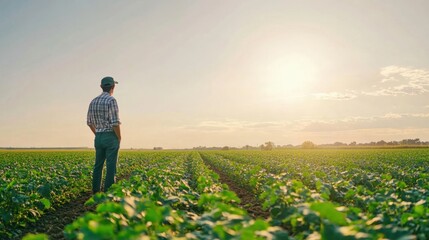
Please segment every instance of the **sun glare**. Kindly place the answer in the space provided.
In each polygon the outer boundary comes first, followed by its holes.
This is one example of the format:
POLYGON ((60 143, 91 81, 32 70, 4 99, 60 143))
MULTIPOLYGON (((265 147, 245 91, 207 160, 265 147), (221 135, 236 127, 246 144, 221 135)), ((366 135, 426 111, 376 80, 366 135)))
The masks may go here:
POLYGON ((292 56, 289 56, 285 59, 280 59, 266 66, 264 84, 266 87, 267 94, 273 95, 296 94, 301 94, 306 92, 309 90, 310 86, 316 84, 317 80, 317 71, 319 70, 312 59, 302 55, 296 55, 292 56))

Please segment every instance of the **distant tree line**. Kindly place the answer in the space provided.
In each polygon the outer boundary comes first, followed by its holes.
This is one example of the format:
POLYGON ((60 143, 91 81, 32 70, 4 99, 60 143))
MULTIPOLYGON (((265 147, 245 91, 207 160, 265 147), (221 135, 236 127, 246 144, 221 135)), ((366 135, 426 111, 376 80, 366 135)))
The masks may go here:
POLYGON ((220 147, 215 147, 217 146, 209 147, 203 146, 199 146, 197 147, 193 147, 193 150, 237 150, 241 148, 233 147, 226 146, 220 147))
POLYGON ((346 143, 340 142, 336 142, 332 144, 322 144, 318 146, 323 147, 329 147, 354 146, 429 146, 429 141, 422 141, 418 138, 414 138, 416 139, 404 139, 400 141, 388 141, 381 140, 376 142, 362 143, 358 143, 354 141, 348 144, 346 143))
POLYGON ((235 150, 239 149, 248 150, 265 150, 267 151, 275 149, 280 149, 301 148, 306 149, 332 147, 375 147, 380 146, 378 147, 386 146, 384 147, 395 146, 429 146, 429 141, 422 141, 418 138, 413 139, 404 139, 400 141, 387 141, 381 140, 376 142, 362 143, 358 143, 355 141, 348 143, 339 142, 335 142, 331 144, 323 144, 317 145, 311 141, 305 141, 299 145, 286 144, 288 145, 276 145, 273 141, 268 141, 263 144, 256 146, 246 145, 240 148, 227 146, 219 147, 212 147, 200 146, 192 148, 195 150, 235 150))

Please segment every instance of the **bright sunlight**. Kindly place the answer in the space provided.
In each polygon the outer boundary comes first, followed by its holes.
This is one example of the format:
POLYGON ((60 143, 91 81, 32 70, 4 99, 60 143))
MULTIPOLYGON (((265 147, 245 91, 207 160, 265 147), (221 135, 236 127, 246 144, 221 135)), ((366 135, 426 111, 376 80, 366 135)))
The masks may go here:
POLYGON ((318 72, 319 70, 313 59, 304 55, 294 54, 296 55, 290 55, 286 57, 277 59, 266 66, 263 70, 265 90, 268 95, 279 97, 284 96, 284 94, 294 94, 299 95, 308 92, 309 88, 318 83, 318 72))

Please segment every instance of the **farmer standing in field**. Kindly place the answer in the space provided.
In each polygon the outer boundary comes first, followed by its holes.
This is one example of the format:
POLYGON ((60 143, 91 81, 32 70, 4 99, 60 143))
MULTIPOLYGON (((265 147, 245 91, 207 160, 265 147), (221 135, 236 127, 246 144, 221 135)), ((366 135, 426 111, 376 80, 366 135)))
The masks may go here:
POLYGON ((95 139, 94 144, 96 153, 96 157, 93 172, 92 189, 93 193, 101 192, 101 182, 103 166, 105 161, 107 170, 104 187, 104 191, 107 191, 111 185, 115 182, 116 167, 121 139, 119 111, 116 99, 112 96, 117 82, 111 77, 104 77, 101 81, 102 94, 92 100, 89 106, 87 117, 87 124, 95 135, 95 139))

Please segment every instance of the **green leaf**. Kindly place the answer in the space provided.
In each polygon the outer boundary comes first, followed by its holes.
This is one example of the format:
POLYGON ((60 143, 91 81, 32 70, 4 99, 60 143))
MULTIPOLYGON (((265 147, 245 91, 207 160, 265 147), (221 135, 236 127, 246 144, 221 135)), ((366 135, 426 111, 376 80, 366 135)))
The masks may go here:
POLYGON ((346 199, 350 199, 354 197, 356 195, 356 191, 352 190, 354 189, 349 189, 346 194, 345 197, 346 199))
POLYGON ((88 199, 84 204, 86 206, 91 206, 96 204, 95 199, 94 201, 94 197, 93 199, 92 197, 88 199))
POLYGON ((105 202, 107 203, 103 203, 97 206, 96 211, 99 213, 117 213, 122 214, 120 213, 125 213, 124 207, 119 204, 112 202, 105 202))
POLYGON ((316 182, 316 189, 319 191, 321 191, 321 189, 323 185, 321 181, 319 180, 317 181, 316 182))
POLYGON ((300 189, 304 187, 304 184, 300 181, 296 180, 292 180, 292 186, 297 189, 300 189))
POLYGON ((51 207, 51 203, 48 199, 44 198, 43 197, 40 201, 42 202, 45 208, 45 209, 49 209, 51 207))
POLYGON ((44 184, 46 185, 42 185, 38 187, 37 191, 41 196, 46 197, 50 197, 51 192, 51 188, 49 184, 44 184))
POLYGON ((383 179, 389 181, 393 178, 392 177, 391 175, 387 173, 388 174, 382 174, 381 177, 383 179))
POLYGON ((402 213, 401 220, 401 224, 405 224, 406 223, 410 220, 412 220, 412 214, 408 213, 404 213, 403 215, 402 213))
POLYGON ((310 209, 319 213, 321 218, 323 218, 327 219, 333 223, 340 225, 347 225, 345 214, 336 210, 336 209, 333 203, 329 202, 317 202, 319 203, 315 203, 311 204, 310 209))
POLYGON ((414 211, 417 215, 422 216, 424 216, 425 212, 425 209, 423 205, 417 205, 415 206, 414 207, 414 211))
POLYGON ((92 231, 93 233, 97 234, 100 239, 106 239, 113 238, 114 234, 114 225, 110 222, 106 221, 106 220, 98 222, 99 221, 96 221, 92 220, 88 222, 88 229, 92 231))
POLYGON ((17 180, 14 180, 12 181, 7 185, 6 190, 8 190, 14 186, 17 182, 17 180))
POLYGON ((162 214, 159 210, 159 209, 152 208, 148 208, 146 211, 146 215, 145 217, 146 221, 154 223, 160 223, 162 219, 162 214))
POLYGON ((31 233, 26 235, 21 239, 24 240, 49 240, 48 236, 45 234, 31 234, 31 233))
POLYGON ((235 193, 235 192, 230 191, 226 190, 220 193, 222 197, 222 199, 226 202, 235 202, 240 203, 240 200, 235 193))
POLYGON ((226 235, 227 233, 225 231, 224 226, 220 225, 218 225, 213 228, 214 233, 216 233, 219 238, 222 239, 226 239, 226 235))
POLYGON ((255 231, 259 231, 266 230, 269 226, 269 225, 266 221, 259 219, 257 220, 250 226, 249 225, 249 229, 251 229, 255 231))
POLYGON ((399 189, 400 187, 400 189, 404 189, 408 186, 407 185, 405 182, 401 181, 399 181, 397 185, 399 189))

